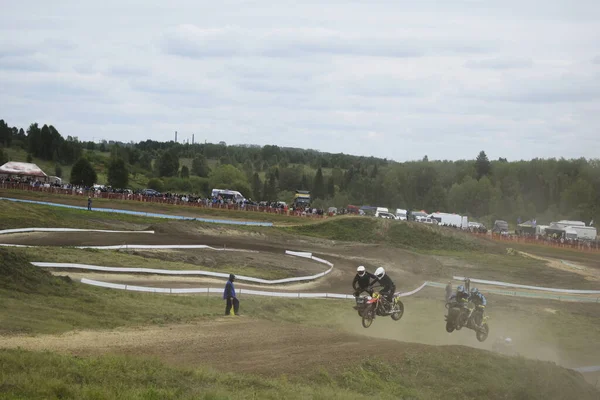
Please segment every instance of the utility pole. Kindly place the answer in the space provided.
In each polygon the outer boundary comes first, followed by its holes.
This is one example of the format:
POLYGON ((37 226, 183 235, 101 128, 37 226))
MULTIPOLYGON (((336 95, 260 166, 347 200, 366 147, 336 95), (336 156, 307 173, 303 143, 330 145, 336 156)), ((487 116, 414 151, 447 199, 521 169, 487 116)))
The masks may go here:
POLYGON ((177 131, 175 131, 175 143, 177 143, 177 131))

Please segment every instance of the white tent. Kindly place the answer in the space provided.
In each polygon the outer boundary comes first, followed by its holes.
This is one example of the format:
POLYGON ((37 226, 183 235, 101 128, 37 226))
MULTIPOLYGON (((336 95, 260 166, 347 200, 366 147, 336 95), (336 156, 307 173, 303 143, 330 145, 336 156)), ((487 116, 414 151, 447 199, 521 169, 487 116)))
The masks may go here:
POLYGON ((32 163, 14 162, 8 162, 0 167, 0 175, 10 176, 29 177, 34 177, 39 179, 46 180, 48 177, 37 165, 32 163))

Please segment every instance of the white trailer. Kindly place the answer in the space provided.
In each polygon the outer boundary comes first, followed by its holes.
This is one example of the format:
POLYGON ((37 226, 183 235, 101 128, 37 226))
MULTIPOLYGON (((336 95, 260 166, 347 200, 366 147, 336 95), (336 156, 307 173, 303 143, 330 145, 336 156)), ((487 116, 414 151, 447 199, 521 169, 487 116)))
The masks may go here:
POLYGON ((468 218, 467 216, 462 216, 461 229, 465 229, 465 230, 469 229, 469 225, 468 218))
POLYGON ((586 226, 584 222, 580 221, 561 220, 552 224, 561 228, 566 228, 570 227, 581 226, 585 227, 586 226))
POLYGON ((569 226, 567 229, 571 230, 577 233, 577 238, 580 240, 595 240, 597 235, 597 231, 595 227, 579 226, 569 226))
POLYGON ((462 227, 463 221, 462 217, 457 214, 441 213, 432 213, 427 217, 437 220, 439 225, 444 225, 451 226, 462 227))

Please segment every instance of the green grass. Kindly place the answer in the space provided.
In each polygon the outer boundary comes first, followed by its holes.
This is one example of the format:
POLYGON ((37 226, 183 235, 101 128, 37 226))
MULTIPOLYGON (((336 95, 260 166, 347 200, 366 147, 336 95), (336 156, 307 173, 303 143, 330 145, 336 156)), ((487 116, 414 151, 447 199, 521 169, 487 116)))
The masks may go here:
POLYGON ((104 212, 100 213, 90 213, 89 211, 64 208, 33 204, 19 203, 6 200, 0 200, 0 229, 35 227, 59 227, 104 229, 102 228, 121 227, 127 224, 131 225, 131 229, 135 226, 148 226, 158 222, 162 219, 123 214, 109 213, 104 212))
POLYGON ((445 251, 435 250, 427 252, 431 255, 439 256, 442 263, 446 264, 446 269, 453 275, 467 276, 480 279, 501 281, 520 284, 569 289, 598 289, 598 282, 587 280, 585 276, 568 271, 550 267, 545 261, 519 255, 511 255, 495 253, 478 253, 466 251, 445 251))
MULTIPOLYGON (((520 398, 524 399, 597 398, 598 392, 585 382, 580 374, 560 368, 553 364, 508 357, 457 346, 446 347, 416 346, 407 345, 392 364, 371 358, 351 367, 331 368, 327 365, 312 373, 290 377, 266 378, 260 376, 217 372, 210 369, 187 369, 172 367, 152 359, 114 356, 82 357, 18 350, 0 350, 0 388, 4 398, 96 398, 135 399, 204 398, 208 399, 233 398, 283 398, 362 399, 371 398, 444 399, 449 396, 470 399, 480 398, 493 399, 520 398)), ((121 326, 174 323, 222 316, 223 302, 220 298, 200 296, 168 296, 117 291, 84 286, 50 274, 28 264, 28 259, 13 250, 0 249, 0 321, 0 334, 29 333, 58 333, 76 329, 109 329, 121 326)), ((323 301, 250 298, 243 298, 243 308, 245 316, 280 321, 327 326, 339 325, 348 318, 357 319, 347 302, 329 301, 325 308, 323 301)))
MULTIPOLYGON (((21 250, 0 248, 0 322, 0 334, 23 333, 33 334, 66 332, 75 329, 109 329, 121 326, 186 322, 200 318, 221 316, 223 312, 223 301, 217 296, 192 295, 188 296, 169 296, 104 289, 73 282, 67 277, 55 276, 29 263, 37 258, 36 250, 29 249, 26 256, 21 250)), ((330 326, 355 313, 346 303, 333 301, 325 310, 321 300, 304 300, 300 302, 284 299, 244 297, 244 314, 253 317, 290 322, 310 322, 317 325, 330 326)))
MULTIPOLYGON (((225 264, 214 266, 177 261, 165 260, 164 256, 150 252, 143 252, 139 254, 135 251, 110 250, 83 249, 48 247, 38 247, 33 251, 27 248, 13 248, 12 252, 25 256, 30 255, 35 261, 42 262, 73 263, 97 265, 112 267, 147 268, 154 268, 170 270, 203 270, 237 274, 267 279, 280 279, 294 276, 285 267, 273 268, 255 266, 249 265, 225 264)), ((198 250, 208 252, 212 250, 198 250)))
POLYGON ((585 251, 567 248, 559 248, 542 245, 511 243, 510 247, 520 251, 543 257, 547 257, 561 260, 565 260, 579 263, 596 268, 600 268, 600 252, 585 251))
POLYGON ((456 347, 445 349, 430 348, 423 351, 413 351, 402 354, 397 362, 388 363, 375 359, 368 359, 358 365, 329 373, 324 368, 307 376, 281 377, 268 378, 256 375, 225 373, 206 368, 192 369, 168 366, 155 359, 114 356, 81 357, 20 350, 0 350, 0 373, 3 398, 10 399, 32 398, 63 399, 262 399, 371 399, 375 396, 384 399, 445 399, 449 397, 467 399, 596 399, 599 393, 590 385, 585 383, 581 375, 552 364, 505 357, 456 347))
MULTIPOLYGON (((146 203, 130 200, 100 199, 93 199, 93 208, 111 208, 144 212, 186 216, 201 218, 215 218, 231 220, 240 220, 266 222, 271 222, 282 225, 291 224, 309 224, 315 222, 310 218, 302 218, 276 214, 247 211, 227 210, 206 208, 178 205, 154 203, 146 203)), ((9 189, 0 189, 0 197, 52 202, 69 205, 83 206, 87 206, 87 198, 82 196, 78 196, 25 191, 9 189)))
POLYGON ((400 221, 392 221, 363 217, 329 219, 322 223, 284 228, 287 232, 333 240, 366 243, 379 243, 419 250, 448 250, 491 251, 498 252, 502 249, 493 243, 462 233, 417 223, 408 223, 400 221))

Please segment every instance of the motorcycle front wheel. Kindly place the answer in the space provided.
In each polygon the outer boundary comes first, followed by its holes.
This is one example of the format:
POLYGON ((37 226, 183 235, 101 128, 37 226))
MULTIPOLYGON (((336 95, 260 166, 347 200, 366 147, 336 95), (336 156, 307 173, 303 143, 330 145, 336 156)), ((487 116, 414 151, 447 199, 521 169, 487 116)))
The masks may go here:
POLYGON ((489 327, 487 323, 485 323, 481 326, 481 330, 477 330, 476 335, 478 341, 480 342, 484 342, 487 338, 489 334, 489 327))
POLYGON ((446 326, 446 330, 448 333, 452 333, 455 329, 455 326, 453 322, 451 321, 447 321, 446 326))
POLYGON ((401 319, 403 315, 404 311, 404 307, 403 303, 399 300, 397 300, 394 305, 393 308, 394 312, 391 314, 391 318, 395 321, 397 321, 401 319))
POLYGON ((363 311, 362 320, 362 326, 365 328, 369 328, 373 322, 374 316, 375 311, 374 311, 373 307, 369 307, 363 311))

